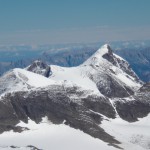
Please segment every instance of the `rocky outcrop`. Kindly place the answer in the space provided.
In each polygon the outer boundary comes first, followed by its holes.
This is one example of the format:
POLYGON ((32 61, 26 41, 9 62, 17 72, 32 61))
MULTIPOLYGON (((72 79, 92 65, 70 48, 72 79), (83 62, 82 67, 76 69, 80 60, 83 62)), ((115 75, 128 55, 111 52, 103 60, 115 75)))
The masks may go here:
POLYGON ((27 67, 27 70, 38 74, 42 75, 46 77, 49 77, 51 74, 52 73, 51 70, 50 66, 43 62, 38 60, 37 60, 35 61, 31 64, 31 65, 27 67))
MULTIPOLYGON (((109 99, 100 97, 96 95, 87 96, 82 98, 85 93, 81 94, 77 89, 73 91, 73 89, 66 88, 62 87, 54 87, 50 86, 47 90, 43 89, 27 92, 18 92, 11 94, 9 94, 2 98, 2 103, 0 103, 0 108, 4 108, 0 113, 0 122, 6 126, 12 125, 13 129, 20 120, 27 123, 29 118, 38 123, 42 120, 43 117, 47 116, 49 120, 55 124, 60 124, 65 122, 65 124, 77 129, 79 129, 92 136, 100 139, 112 145, 117 146, 115 145, 120 143, 112 137, 103 130, 99 125, 103 119, 103 114, 111 118, 115 118, 115 111, 110 102, 109 99), (74 99, 70 98, 76 93, 76 98, 74 99), (3 117, 5 112, 5 117, 3 117), (72 93, 69 92, 72 91, 72 93)), ((5 131, 5 127, 3 127, 2 130, 5 131)))
POLYGON ((142 118, 146 116, 150 113, 150 89, 149 84, 146 84, 142 86, 138 92, 137 92, 132 96, 127 98, 119 99, 115 100, 114 104, 118 113, 121 118, 127 121, 132 122, 136 121, 139 119, 137 118, 142 118))
POLYGON ((116 147, 120 143, 110 135, 103 130, 100 126, 101 122, 104 118, 103 116, 110 118, 115 118, 117 113, 121 118, 129 122, 133 122, 138 120, 138 119, 146 116, 150 111, 150 91, 144 92, 137 92, 134 96, 126 98, 116 98, 111 100, 106 97, 102 97, 95 95, 89 95, 85 96, 88 91, 81 91, 81 89, 77 87, 68 87, 52 85, 46 88, 38 89, 30 91, 17 92, 10 94, 8 94, 1 98, 0 105, 0 132, 12 130, 16 132, 20 132, 28 129, 23 128, 16 126, 20 120, 27 123, 29 118, 37 123, 41 122, 43 117, 47 116, 50 121, 55 124, 60 124, 64 123, 74 128, 79 129, 92 136, 100 139, 116 147))
POLYGON ((113 52, 110 46, 108 45, 106 45, 108 50, 108 53, 104 54, 102 57, 106 59, 110 62, 117 67, 118 67, 129 75, 133 77, 138 83, 140 80, 133 70, 132 69, 127 61, 120 57, 114 54, 113 53, 113 52))
POLYGON ((127 86, 123 86, 115 80, 112 76, 105 74, 105 77, 104 75, 102 79, 101 77, 97 83, 97 86, 100 92, 104 95, 111 98, 116 97, 121 97, 119 98, 127 97, 134 94, 134 92, 131 88, 127 86))
MULTIPOLYGON (((138 118, 142 118, 148 115, 149 112, 150 114, 150 105, 147 103, 141 101, 135 100, 131 101, 116 101, 115 103, 116 109, 120 117, 125 120, 129 122, 139 121, 138 120, 138 118)), ((150 102, 150 99, 149 100, 150 102)))
POLYGON ((145 83, 139 90, 142 92, 148 92, 149 91, 150 93, 150 81, 149 83, 145 83))

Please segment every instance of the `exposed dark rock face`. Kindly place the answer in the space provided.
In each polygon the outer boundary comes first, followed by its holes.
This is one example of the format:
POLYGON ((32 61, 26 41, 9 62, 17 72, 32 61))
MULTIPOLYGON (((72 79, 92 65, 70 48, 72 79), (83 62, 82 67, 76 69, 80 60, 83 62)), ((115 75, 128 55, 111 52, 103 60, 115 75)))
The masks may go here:
POLYGON ((100 139, 114 146, 120 143, 104 131, 99 125, 103 119, 103 118, 98 112, 111 118, 115 118, 115 112, 109 100, 109 99, 102 98, 95 95, 86 97, 87 98, 82 98, 82 94, 77 89, 73 91, 73 89, 68 89, 64 90, 64 87, 59 87, 50 87, 46 90, 42 89, 36 91, 26 92, 17 92, 13 94, 9 94, 1 100, 6 104, 0 103, 0 107, 5 109, 4 111, 0 111, 0 123, 6 126, 1 129, 6 132, 6 127, 13 124, 13 128, 20 120, 27 122, 28 121, 28 117, 38 123, 43 119, 41 118, 47 116, 49 120, 56 124, 61 124, 65 119, 65 124, 66 124, 77 129, 79 129, 92 136, 100 139), (72 99, 70 95, 76 94, 76 99, 72 99), (6 113, 5 118, 3 118, 3 113, 6 113), (110 110, 106 111, 107 107, 110 110), (72 91, 72 93, 69 92, 72 91))
POLYGON ((25 130, 27 130, 27 128, 23 128, 15 125, 20 121, 16 113, 16 111, 11 102, 7 97, 11 96, 10 95, 9 93, 6 97, 3 97, 3 100, 0 101, 0 133, 4 132, 5 131, 13 130, 15 132, 21 132, 25 130))
POLYGON ((110 76, 106 74, 105 77, 105 82, 103 78, 101 80, 101 77, 97 83, 97 86, 100 92, 104 95, 111 98, 115 97, 119 97, 121 98, 129 96, 134 94, 134 90, 133 92, 132 89, 126 86, 123 86, 120 84, 110 76))
POLYGON ((138 121, 138 118, 142 118, 146 116, 147 116, 147 115, 150 111, 150 105, 147 104, 147 103, 140 101, 135 100, 133 101, 128 101, 126 102, 122 101, 118 101, 115 103, 116 107, 116 109, 120 117, 125 120, 131 122, 138 121))
POLYGON ((108 134, 99 126, 103 119, 103 115, 109 118, 116 118, 116 113, 114 107, 115 106, 117 112, 121 118, 127 121, 132 122, 136 121, 140 118, 145 117, 150 111, 150 91, 144 92, 140 91, 133 96, 131 101, 125 98, 116 98, 113 103, 115 105, 113 106, 110 101, 107 97, 100 97, 96 95, 84 96, 86 91, 82 91, 77 88, 79 87, 73 87, 55 86, 53 85, 46 88, 29 91, 20 92, 16 92, 12 94, 8 94, 3 97, 0 102, 0 133, 6 131, 13 130, 16 132, 20 132, 27 129, 16 126, 20 120, 27 123, 28 121, 28 117, 37 123, 40 123, 43 117, 47 116, 49 120, 55 124, 60 124, 65 121, 65 124, 77 129, 79 129, 92 136, 100 139, 114 146, 120 143, 108 134))
POLYGON ((150 82, 145 84, 140 88, 141 93, 142 92, 150 92, 150 82))
POLYGON ((27 66, 27 70, 38 74, 42 75, 46 77, 49 77, 51 74, 51 70, 50 66, 49 66, 45 63, 41 61, 37 61, 39 60, 35 61, 28 67, 27 66))
POLYGON ((137 82, 138 80, 138 83, 140 79, 138 77, 134 72, 127 61, 124 60, 117 57, 115 56, 117 55, 114 55, 112 50, 109 45, 107 45, 108 51, 109 52, 104 55, 102 55, 104 56, 102 57, 106 59, 114 65, 120 68, 125 72, 131 76, 136 79, 137 82))
POLYGON ((137 118, 142 118, 148 115, 149 112, 150 114, 150 91, 149 84, 145 84, 136 94, 131 97, 127 99, 119 99, 114 102, 116 109, 120 117, 125 120, 131 122, 137 121, 139 119, 137 118))
POLYGON ((19 121, 14 109, 10 102, 7 98, 8 97, 4 97, 3 100, 0 101, 0 115, 1 113, 0 118, 0 124, 3 125, 3 124, 14 125, 18 123, 19 121))
MULTIPOLYGON (((56 86, 52 85, 45 89, 39 89, 28 92, 24 91, 25 92, 18 92, 11 94, 7 94, 0 102, 0 132, 12 130, 12 129, 16 132, 20 132, 28 129, 23 129, 16 124, 20 121, 28 122, 28 117, 37 123, 40 123, 43 117, 47 116, 49 120, 55 124, 60 124, 65 121, 65 124, 77 129, 79 129, 92 136, 100 139, 114 146, 120 143, 108 134, 99 126, 103 119, 103 115, 109 118, 115 118, 116 114, 115 110, 111 103, 107 97, 100 97, 96 95, 92 95, 84 97, 85 91, 78 90, 78 87, 70 87, 56 86)), ((113 102, 117 112, 121 118, 127 121, 132 122, 136 121, 140 118, 145 117, 150 111, 150 91, 145 92, 141 92, 137 92, 132 98, 134 100, 128 100, 125 98, 116 98, 114 102, 113 102)))
POLYGON ((21 127, 19 126, 9 125, 3 124, 5 125, 0 125, 0 134, 4 132, 4 131, 8 131, 13 130, 13 132, 17 132, 20 133, 26 130, 30 130, 27 128, 21 127))
POLYGON ((108 117, 109 118, 115 118, 116 114, 114 109, 111 104, 108 98, 103 98, 99 99, 98 97, 95 97, 93 100, 93 96, 88 96, 88 97, 83 99, 84 101, 84 106, 85 106, 91 110, 98 113, 102 114, 108 117))

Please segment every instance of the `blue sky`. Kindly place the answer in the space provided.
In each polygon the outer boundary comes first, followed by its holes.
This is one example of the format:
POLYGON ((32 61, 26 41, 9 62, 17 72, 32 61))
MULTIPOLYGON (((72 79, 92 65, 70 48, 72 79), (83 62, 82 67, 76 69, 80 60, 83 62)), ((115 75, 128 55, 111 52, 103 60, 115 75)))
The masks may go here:
POLYGON ((65 43, 84 42, 110 41, 119 40, 139 40, 150 39, 150 21, 149 17, 150 13, 150 0, 0 0, 0 44, 26 44, 30 43, 37 44, 65 43))

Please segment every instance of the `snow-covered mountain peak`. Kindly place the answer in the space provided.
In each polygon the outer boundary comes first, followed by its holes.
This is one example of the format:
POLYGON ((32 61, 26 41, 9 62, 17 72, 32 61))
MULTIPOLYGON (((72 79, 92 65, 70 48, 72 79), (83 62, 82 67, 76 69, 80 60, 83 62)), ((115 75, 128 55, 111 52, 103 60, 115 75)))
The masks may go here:
POLYGON ((112 54, 112 50, 108 44, 103 45, 100 49, 99 48, 95 54, 95 57, 97 55, 102 56, 106 54, 112 54))
POLYGON ((98 58, 102 57, 107 54, 112 55, 112 50, 108 44, 106 44, 104 45, 97 50, 93 55, 92 57, 97 57, 98 58))
POLYGON ((18 79, 20 79, 20 81, 21 81, 25 84, 30 85, 32 87, 44 87, 52 84, 56 84, 56 82, 50 79, 44 77, 38 74, 28 71, 24 70, 26 69, 21 69, 17 68, 13 70, 13 71, 18 79))
POLYGON ((139 79, 132 69, 131 68, 128 62, 121 57, 113 53, 112 49, 111 48, 108 44, 106 44, 104 45, 93 54, 89 59, 84 62, 81 66, 91 66, 91 67, 96 69, 97 70, 102 71, 102 70, 106 72, 106 71, 110 71, 114 73, 115 74, 122 73, 126 73, 126 76, 131 76, 131 78, 133 78, 137 81, 139 81, 139 79))
POLYGON ((111 47, 107 44, 104 45, 100 48, 87 60, 82 64, 84 65, 88 65, 99 66, 105 63, 105 64, 110 62, 108 61, 110 60, 108 60, 104 57, 108 56, 106 57, 113 57, 113 53, 111 47))
POLYGON ((121 96, 124 94, 118 94, 118 92, 112 92, 112 88, 110 87, 114 87, 120 91, 122 90, 125 94, 127 96, 131 94, 133 89, 137 90, 141 85, 141 82, 137 76, 131 68, 128 62, 119 56, 113 53, 112 49, 111 48, 108 44, 106 44, 99 49, 86 61, 82 64, 80 65, 82 72, 85 72, 90 79, 95 82, 101 93, 108 96, 121 96), (110 94, 108 94, 108 86, 110 89, 110 94))

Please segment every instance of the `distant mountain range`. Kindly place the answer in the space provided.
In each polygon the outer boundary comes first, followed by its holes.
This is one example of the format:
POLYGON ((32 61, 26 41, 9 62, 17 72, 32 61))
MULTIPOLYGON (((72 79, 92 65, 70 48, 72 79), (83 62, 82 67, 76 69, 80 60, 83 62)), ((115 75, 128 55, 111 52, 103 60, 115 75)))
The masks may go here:
MULTIPOLYGON (((69 67, 76 66, 80 65, 82 63, 92 55, 103 43, 101 42, 102 43, 81 44, 76 44, 54 45, 46 45, 34 47, 32 46, 7 46, 0 47, 0 75, 9 70, 15 68, 23 68, 27 66, 35 60, 38 59, 50 64, 69 67)), ((127 41, 125 42, 112 42, 110 43, 112 48, 113 48, 114 52, 128 61, 133 69, 140 78, 141 80, 146 81, 144 82, 150 81, 150 42, 148 41, 127 41)))

